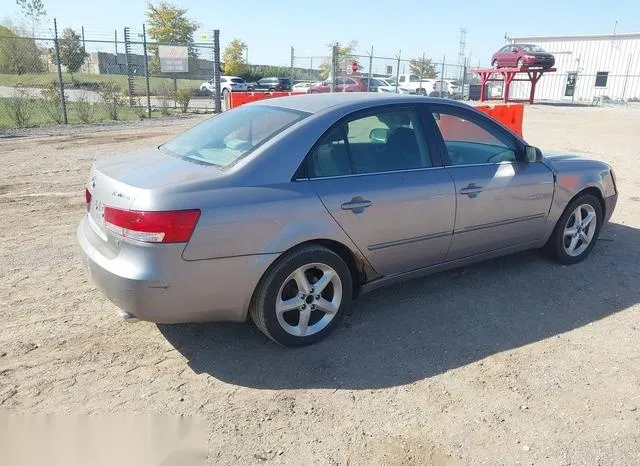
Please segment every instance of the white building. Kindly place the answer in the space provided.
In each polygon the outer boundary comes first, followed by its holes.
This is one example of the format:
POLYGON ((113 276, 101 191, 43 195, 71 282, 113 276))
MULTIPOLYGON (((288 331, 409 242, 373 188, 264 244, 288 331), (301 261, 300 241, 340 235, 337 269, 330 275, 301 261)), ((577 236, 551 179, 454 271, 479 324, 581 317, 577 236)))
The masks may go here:
MULTIPOLYGON (((555 56, 557 72, 544 74, 538 83, 536 91, 536 100, 571 101, 592 101, 598 97, 607 97, 614 100, 627 100, 631 98, 640 98, 640 33, 619 33, 621 34, 514 37, 506 37, 507 43, 524 43, 537 45, 555 56)), ((530 83, 514 82, 511 88, 511 98, 528 98, 530 83)))

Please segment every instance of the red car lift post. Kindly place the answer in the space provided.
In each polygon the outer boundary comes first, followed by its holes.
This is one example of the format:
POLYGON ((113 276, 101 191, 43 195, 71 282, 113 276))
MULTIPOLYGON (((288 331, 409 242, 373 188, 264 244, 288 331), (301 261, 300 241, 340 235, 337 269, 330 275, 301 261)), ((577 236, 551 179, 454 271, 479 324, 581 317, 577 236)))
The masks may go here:
POLYGON ((510 102, 525 102, 534 103, 536 84, 545 72, 555 72, 557 68, 542 69, 544 68, 532 68, 525 67, 521 68, 498 68, 480 69, 472 70, 473 73, 479 75, 481 80, 480 99, 481 103, 487 100, 498 100, 492 99, 486 97, 486 84, 490 81, 504 81, 503 94, 503 99, 505 103, 510 102), (509 99, 510 84, 514 81, 522 81, 531 83, 531 87, 529 99, 509 99), (516 75, 522 73, 526 73, 529 78, 515 79, 516 75), (503 78, 491 78, 495 74, 501 74, 503 78))

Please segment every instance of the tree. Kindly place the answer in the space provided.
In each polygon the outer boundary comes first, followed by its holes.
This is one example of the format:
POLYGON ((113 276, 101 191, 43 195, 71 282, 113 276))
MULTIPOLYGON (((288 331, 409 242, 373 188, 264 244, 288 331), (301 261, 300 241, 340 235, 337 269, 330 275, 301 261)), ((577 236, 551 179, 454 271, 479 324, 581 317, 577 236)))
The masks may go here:
MULTIPOLYGON (((182 44, 186 45, 192 43, 194 34, 199 27, 199 23, 188 18, 186 9, 178 7, 166 1, 161 1, 155 5, 148 3, 146 15, 148 26, 147 30, 151 38, 158 42, 162 42, 182 44)), ((152 57, 149 63, 149 68, 151 72, 160 72, 160 67, 158 53, 158 47, 154 45, 149 46, 152 57)), ((198 54, 194 48, 189 45, 189 55, 192 60, 197 60, 198 54)))
MULTIPOLYGON (((340 44, 338 41, 328 45, 332 55, 333 46, 337 46, 337 58, 336 56, 337 65, 336 76, 338 76, 346 74, 346 67, 350 65, 356 59, 353 56, 354 51, 357 47, 358 43, 355 39, 346 44, 340 44)), ((331 71, 331 57, 327 57, 320 66, 320 74, 323 79, 329 79, 331 71)))
MULTIPOLYGON (((60 63, 67 68, 67 71, 72 74, 80 69, 88 55, 85 50, 82 44, 81 38, 72 28, 66 28, 63 32, 59 44, 60 63)), ((53 63, 57 64, 57 58, 55 54, 55 49, 50 50, 53 63)))
POLYGON ((244 73, 246 69, 245 52, 247 49, 247 44, 239 39, 233 39, 224 50, 222 56, 222 61, 224 64, 224 72, 228 75, 240 75, 244 73))
POLYGON ((35 28, 46 15, 46 10, 42 1, 43 0, 16 0, 16 4, 20 7, 23 15, 30 20, 32 27, 32 37, 35 36, 35 28))
POLYGON ((409 67, 410 73, 416 75, 425 79, 434 78, 438 75, 435 67, 430 58, 419 57, 421 58, 417 58, 411 59, 409 63, 409 67))
POLYGON ((41 58, 42 53, 33 39, 19 38, 15 31, 8 27, 0 26, 0 73, 17 74, 43 72, 44 64, 41 58))

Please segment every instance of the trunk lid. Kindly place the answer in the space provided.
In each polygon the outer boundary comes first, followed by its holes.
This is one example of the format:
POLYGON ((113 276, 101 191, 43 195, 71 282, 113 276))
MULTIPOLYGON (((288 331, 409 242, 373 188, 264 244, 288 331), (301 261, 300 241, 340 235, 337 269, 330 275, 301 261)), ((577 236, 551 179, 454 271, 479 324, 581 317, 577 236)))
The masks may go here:
POLYGON ((214 166, 200 164, 165 154, 156 148, 133 152, 96 161, 92 167, 87 188, 92 196, 88 207, 89 221, 94 231, 106 242, 109 237, 104 221, 104 207, 108 206, 126 210, 164 210, 151 208, 157 203, 159 195, 168 190, 175 190, 186 185, 196 186, 221 176, 223 172, 214 166), (140 209, 140 203, 136 204, 138 197, 145 200, 145 207, 140 209))

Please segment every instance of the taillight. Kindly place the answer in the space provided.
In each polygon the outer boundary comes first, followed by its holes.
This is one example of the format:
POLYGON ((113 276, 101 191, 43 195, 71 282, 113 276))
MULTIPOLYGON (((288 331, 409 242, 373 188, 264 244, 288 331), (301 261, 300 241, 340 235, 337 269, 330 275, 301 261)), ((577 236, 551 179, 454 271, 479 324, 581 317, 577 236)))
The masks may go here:
POLYGON ((92 197, 92 195, 88 188, 85 188, 85 200, 87 209, 89 209, 92 197))
POLYGON ((200 210, 164 211, 141 211, 123 210, 105 206, 104 211, 105 228, 123 237, 145 242, 158 243, 174 243, 187 242, 194 230, 200 215, 200 210))

